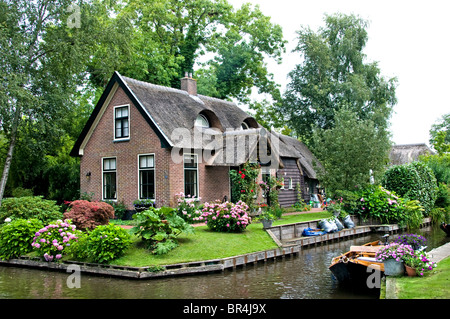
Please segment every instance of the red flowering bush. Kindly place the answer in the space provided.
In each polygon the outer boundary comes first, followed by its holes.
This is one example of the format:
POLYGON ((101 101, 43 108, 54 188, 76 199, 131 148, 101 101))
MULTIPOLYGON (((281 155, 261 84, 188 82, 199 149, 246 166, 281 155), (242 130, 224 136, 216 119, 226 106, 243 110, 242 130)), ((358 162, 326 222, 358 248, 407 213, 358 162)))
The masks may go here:
POLYGON ((77 229, 84 230, 91 230, 100 225, 107 225, 110 218, 114 218, 114 208, 110 205, 104 202, 91 202, 84 200, 77 200, 70 203, 69 210, 64 213, 64 219, 71 219, 73 224, 76 225, 77 229))

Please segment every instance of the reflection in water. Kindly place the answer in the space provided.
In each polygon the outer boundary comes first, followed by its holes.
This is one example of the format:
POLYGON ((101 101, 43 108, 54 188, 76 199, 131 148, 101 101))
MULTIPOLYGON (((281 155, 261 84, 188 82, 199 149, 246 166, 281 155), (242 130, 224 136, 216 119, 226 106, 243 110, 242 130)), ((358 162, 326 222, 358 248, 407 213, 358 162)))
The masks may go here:
MULTIPOLYGON (((70 273, 50 272, 31 269, 8 267, 0 267, 0 298, 28 298, 51 299, 65 298, 116 299, 122 298, 131 299, 147 298, 152 299, 225 299, 248 298, 271 299, 302 299, 365 298, 378 298, 380 290, 372 289, 366 289, 362 290, 351 287, 342 286, 335 281, 328 267, 333 257, 347 251, 350 245, 360 245, 380 238, 380 233, 331 244, 304 249, 296 256, 250 265, 233 271, 229 270, 205 275, 178 277, 153 280, 135 280, 111 278, 86 275, 81 274, 81 288, 68 289, 66 281, 70 273)), ((442 231, 428 229, 420 231, 429 239, 428 250, 441 245, 449 240, 442 231)))

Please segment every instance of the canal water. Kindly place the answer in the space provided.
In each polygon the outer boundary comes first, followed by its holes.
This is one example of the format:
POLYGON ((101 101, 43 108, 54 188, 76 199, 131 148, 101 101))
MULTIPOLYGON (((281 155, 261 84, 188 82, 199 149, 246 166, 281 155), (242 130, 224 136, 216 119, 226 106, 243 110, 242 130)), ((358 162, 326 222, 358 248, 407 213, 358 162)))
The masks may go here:
MULTIPOLYGON (((347 251, 351 245, 360 245, 380 238, 382 234, 371 234, 366 236, 324 245, 303 249, 298 255, 261 263, 223 272, 192 276, 145 280, 122 279, 81 274, 80 288, 68 288, 67 281, 70 274, 62 272, 52 272, 33 269, 0 266, 0 299, 123 299, 237 299, 241 298, 272 299, 336 299, 379 298, 379 289, 364 289, 346 286, 337 283, 328 268, 332 258, 347 251)), ((416 232, 428 238, 428 250, 444 244, 450 240, 439 228, 428 227, 416 232)), ((395 238, 398 234, 393 234, 390 238, 395 238)))

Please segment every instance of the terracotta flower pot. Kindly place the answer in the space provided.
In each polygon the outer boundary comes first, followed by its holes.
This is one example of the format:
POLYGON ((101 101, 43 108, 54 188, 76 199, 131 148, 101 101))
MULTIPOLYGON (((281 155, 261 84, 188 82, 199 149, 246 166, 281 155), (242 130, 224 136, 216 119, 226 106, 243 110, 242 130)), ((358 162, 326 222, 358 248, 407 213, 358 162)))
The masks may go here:
POLYGON ((417 276, 416 270, 413 268, 409 266, 405 265, 406 274, 409 276, 417 276))

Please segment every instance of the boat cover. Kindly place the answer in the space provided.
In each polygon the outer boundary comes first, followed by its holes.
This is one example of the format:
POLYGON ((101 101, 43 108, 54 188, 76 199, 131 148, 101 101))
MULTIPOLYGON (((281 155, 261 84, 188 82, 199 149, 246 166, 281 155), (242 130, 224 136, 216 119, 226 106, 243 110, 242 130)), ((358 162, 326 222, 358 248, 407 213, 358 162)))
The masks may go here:
POLYGON ((302 235, 305 236, 317 236, 326 234, 327 232, 320 229, 307 228, 303 230, 302 235))

